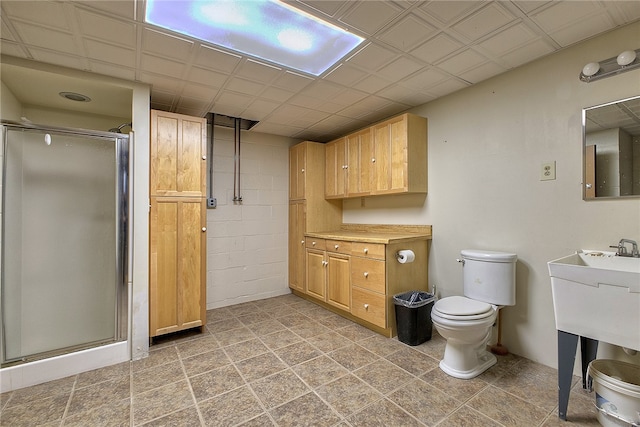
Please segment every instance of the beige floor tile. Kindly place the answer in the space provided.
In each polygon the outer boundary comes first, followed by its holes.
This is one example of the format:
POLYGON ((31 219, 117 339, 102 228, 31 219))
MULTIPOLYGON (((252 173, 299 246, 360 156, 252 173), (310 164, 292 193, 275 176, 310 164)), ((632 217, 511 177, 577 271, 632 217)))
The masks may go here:
POLYGON ((278 426, 283 427, 327 427, 336 425, 340 421, 340 417, 329 407, 314 393, 309 393, 285 404, 270 410, 270 414, 278 426))
POLYGON ((234 366, 229 365, 201 374, 189 378, 190 384, 197 402, 211 398, 239 387, 245 384, 244 381, 234 366))
POLYGON ((288 346, 288 345, 296 343, 300 343, 304 340, 299 336, 287 329, 261 336, 260 338, 264 344, 272 350, 288 346))
POLYGON ((425 426, 408 413, 390 401, 384 399, 365 408, 348 418, 349 423, 354 427, 384 427, 393 426, 414 427, 425 426))
POLYGON ((421 376, 421 377, 425 382, 459 401, 464 402, 466 401, 485 388, 489 385, 488 383, 478 377, 465 380, 452 377, 444 373, 439 367, 436 367, 421 376))
POLYGON ((271 427, 275 426, 274 422, 273 422, 268 414, 263 414, 252 419, 242 423, 238 426, 245 427, 271 427))
POLYGON ((257 338, 256 336, 249 328, 242 326, 243 327, 228 330, 224 331, 219 331, 213 332, 213 336, 217 339, 221 347, 224 347, 257 338))
POLYGON ((466 406, 461 407, 438 424, 438 427, 499 427, 502 426, 495 421, 472 409, 466 406))
POLYGON ((415 379, 388 396, 389 399, 422 422, 427 425, 434 425, 451 414, 461 406, 461 402, 454 399, 443 392, 429 385, 421 379, 415 379))
POLYGON ((378 360, 380 357, 362 347, 356 344, 351 344, 350 346, 344 347, 334 351, 328 354, 331 358, 349 370, 355 370, 378 360))
POLYGON ((188 384, 185 380, 158 388, 133 396, 132 401, 133 407, 134 423, 138 425, 193 405, 195 404, 188 384))
POLYGON ((151 348, 148 357, 141 359, 132 362, 132 372, 135 372, 159 366, 170 362, 177 361, 179 357, 175 346, 170 346, 157 349, 151 348))
POLYGON ((305 342, 294 344, 274 350, 274 353, 289 366, 293 366, 306 361, 318 357, 322 353, 310 344, 305 342))
POLYGON ((280 405, 309 392, 311 390, 290 370, 286 370, 264 378, 255 381, 250 384, 255 393, 266 408, 272 408, 280 405))
POLYGON ((201 421, 198 414, 196 407, 192 406, 169 414, 159 418, 155 419, 144 424, 144 427, 196 427, 201 425, 201 421))
POLYGON ((382 396, 379 392, 356 377, 352 375, 346 375, 334 381, 317 388, 316 392, 338 412, 343 416, 347 417, 364 407, 369 405, 376 401, 381 400, 382 396))
POLYGON ((381 359, 354 371, 354 374, 378 391, 385 395, 402 386, 415 378, 415 377, 397 366, 386 360, 381 359))
POLYGON ((175 361, 156 367, 140 371, 134 372, 132 376, 133 393, 135 394, 145 392, 155 388, 159 387, 185 379, 185 375, 180 361, 175 361))
POLYGON ((287 366, 282 362, 272 353, 265 353, 265 354, 241 361, 236 364, 238 369, 245 379, 246 381, 251 382, 278 372, 287 368, 287 366))
POLYGON ((281 323, 274 319, 265 320, 251 325, 251 328, 254 333, 260 337, 272 333, 281 331, 286 330, 285 326, 281 323))
POLYGON ((337 349, 351 345, 353 342, 347 338, 335 332, 330 332, 307 339, 309 340, 307 341, 316 347, 323 352, 328 353, 337 349))
POLYGON ((289 328, 293 326, 308 323, 311 319, 298 311, 292 309, 291 313, 279 317, 277 316, 275 317, 277 321, 284 325, 284 326, 289 328))
POLYGON ((19 427, 29 427, 42 425, 46 423, 53 422, 60 423, 69 399, 71 393, 61 393, 52 397, 40 398, 34 400, 23 404, 6 407, 0 414, 0 425, 4 426, 19 427))
POLYGON ((192 340, 181 343, 177 345, 178 352, 181 358, 185 358, 193 356, 199 354, 211 351, 215 349, 220 347, 217 340, 211 335, 203 335, 203 336, 192 340))
POLYGON ((335 380, 349 373, 347 369, 330 358, 326 356, 321 356, 316 358, 292 367, 292 370, 306 382, 311 388, 315 389, 322 385, 335 380))
POLYGON ((24 388, 13 391, 9 400, 7 403, 7 407, 29 403, 42 399, 54 396, 60 394, 64 394, 69 395, 76 381, 76 376, 71 376, 37 385, 24 388))
POLYGON ((130 375, 131 371, 131 362, 125 362, 121 363, 94 370, 79 374, 75 386, 77 388, 83 387, 105 381, 112 380, 116 377, 130 375))
POLYGON ((242 303, 226 307, 233 316, 239 317, 252 314, 259 313, 262 311, 259 307, 259 302, 245 302, 247 303, 242 303))
POLYGON ((494 386, 490 385, 467 402, 468 406, 497 421, 502 424, 517 427, 526 427, 534 425, 539 425, 546 417, 549 412, 521 399, 494 386))
POLYGON ((130 383, 130 376, 122 376, 112 381, 107 381, 74 390, 67 412, 71 414, 82 412, 114 401, 118 401, 130 397, 131 386, 130 383))
POLYGON ((356 342, 370 337, 375 335, 374 332, 358 324, 353 323, 346 327, 338 329, 336 332, 351 340, 356 342))
POLYGON ((415 350, 407 346, 405 346, 397 351, 386 356, 385 358, 408 372, 414 375, 418 376, 423 374, 438 366, 438 361, 423 353, 415 350))
POLYGON ((395 352, 403 348, 406 345, 402 343, 395 339, 389 339, 377 334, 358 341, 358 345, 359 345, 376 354, 383 357, 395 352))
POLYGON ((268 352, 270 350, 257 338, 256 338, 245 341, 224 347, 224 351, 232 362, 236 362, 257 356, 268 352))
POLYGON ((298 335, 305 339, 320 335, 325 333, 330 332, 330 329, 324 326, 317 322, 313 321, 308 321, 310 322, 290 326, 289 329, 298 335))
POLYGON ((264 409, 247 386, 244 386, 202 402, 198 405, 206 426, 231 426, 251 419, 263 413, 264 409))
POLYGON ((188 377, 190 377, 225 366, 231 363, 223 349, 217 349, 209 352, 202 353, 192 357, 182 359, 182 363, 188 377))
POLYGON ((131 398, 127 397, 126 399, 120 400, 112 400, 100 406, 93 406, 88 410, 66 415, 63 425, 66 427, 84 427, 89 426, 112 427, 122 427, 129 426, 131 422, 131 398))

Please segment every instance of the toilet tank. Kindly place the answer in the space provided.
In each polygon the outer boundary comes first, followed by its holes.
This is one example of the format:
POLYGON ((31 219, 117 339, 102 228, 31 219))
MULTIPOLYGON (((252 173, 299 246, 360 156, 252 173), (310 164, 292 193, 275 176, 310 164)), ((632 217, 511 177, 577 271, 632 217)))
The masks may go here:
POLYGON ((463 262, 463 292, 466 297, 492 304, 502 306, 508 306, 515 305, 515 294, 516 290, 515 281, 515 269, 517 258, 517 254, 492 251, 476 250, 462 250, 461 254, 463 262))

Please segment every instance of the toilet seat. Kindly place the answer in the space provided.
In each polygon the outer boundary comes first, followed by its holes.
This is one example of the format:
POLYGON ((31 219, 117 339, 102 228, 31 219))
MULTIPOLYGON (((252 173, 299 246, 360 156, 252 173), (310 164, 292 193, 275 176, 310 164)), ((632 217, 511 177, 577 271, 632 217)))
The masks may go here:
POLYGON ((437 315, 444 319, 452 320, 465 321, 478 320, 490 317, 495 313, 494 307, 490 304, 460 296, 451 296, 437 301, 434 305, 433 310, 437 312, 437 315))

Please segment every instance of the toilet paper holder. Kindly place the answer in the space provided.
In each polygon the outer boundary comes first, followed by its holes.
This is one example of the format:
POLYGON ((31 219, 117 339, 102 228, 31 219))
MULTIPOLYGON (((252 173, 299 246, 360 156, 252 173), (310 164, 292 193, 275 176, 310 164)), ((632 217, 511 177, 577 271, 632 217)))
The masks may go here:
POLYGON ((404 250, 399 250, 396 254, 396 258, 398 262, 402 264, 414 262, 415 260, 415 253, 411 250, 408 249, 404 250))

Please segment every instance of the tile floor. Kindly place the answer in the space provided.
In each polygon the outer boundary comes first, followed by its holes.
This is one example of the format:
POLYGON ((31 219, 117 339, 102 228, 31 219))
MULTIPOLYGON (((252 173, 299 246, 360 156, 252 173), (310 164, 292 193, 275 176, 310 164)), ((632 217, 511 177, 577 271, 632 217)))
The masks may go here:
POLYGON ((154 345, 147 359, 120 364, 0 395, 0 425, 13 426, 346 426, 597 426, 593 397, 583 392, 576 376, 569 405, 569 422, 557 419, 557 386, 555 370, 513 355, 499 357, 499 363, 479 377, 471 380, 459 380, 446 376, 437 366, 446 343, 437 334, 420 346, 410 347, 394 339, 387 339, 309 302, 292 295, 288 295, 209 311, 205 333, 176 337, 154 345))

